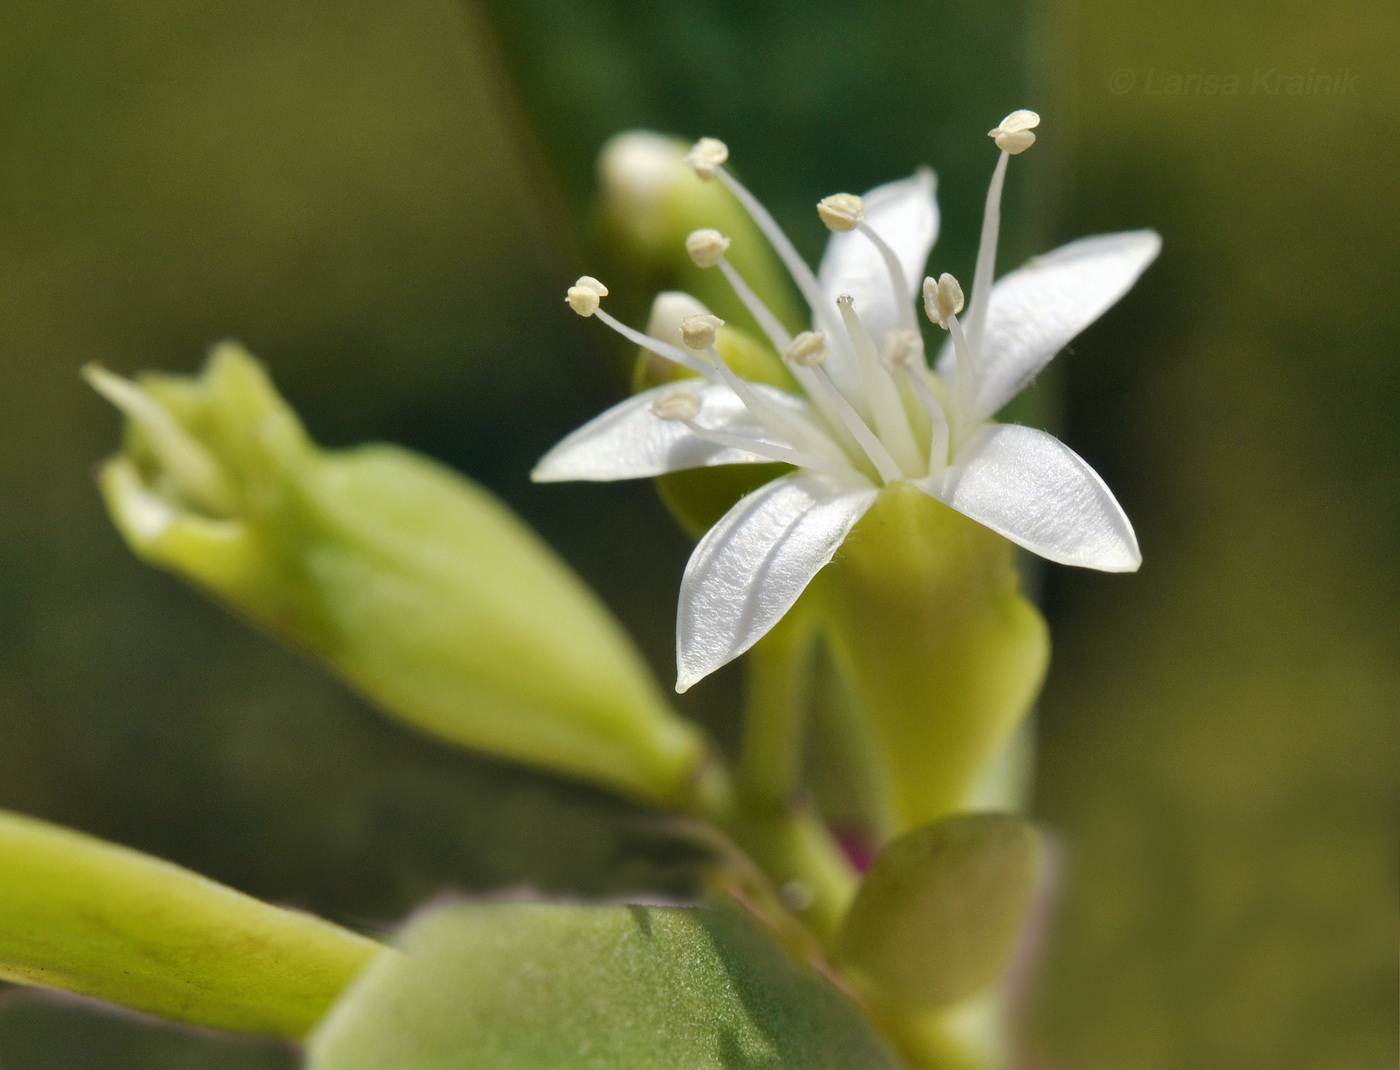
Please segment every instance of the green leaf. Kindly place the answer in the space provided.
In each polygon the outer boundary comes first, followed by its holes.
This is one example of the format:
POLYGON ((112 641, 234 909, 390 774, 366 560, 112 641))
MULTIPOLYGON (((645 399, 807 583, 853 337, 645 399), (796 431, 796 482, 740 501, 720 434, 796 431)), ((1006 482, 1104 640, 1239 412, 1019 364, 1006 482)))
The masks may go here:
POLYGON ((268 905, 166 862, 37 820, 0 811, 0 979, 70 990, 170 1019, 221 1029, 298 1038, 310 1029, 366 963, 382 950, 381 945, 317 918, 268 905))
POLYGON ((721 1068, 893 1070, 897 1064, 854 1005, 814 971, 792 959, 756 921, 732 907, 694 908, 497 903, 452 906, 412 924, 403 943, 406 956, 382 959, 364 974, 311 1039, 309 1070, 447 1070, 451 1068, 500 1067, 515 1070, 717 1070, 721 1068))
POLYGON ((1018 817, 1001 814, 960 814, 913 831, 893 840, 878 858, 858 892, 837 939, 837 958, 864 993, 881 1005, 920 1011, 943 1006, 969 998, 992 985, 1002 974, 1032 898, 1040 867, 1041 843, 1035 827, 1018 817))

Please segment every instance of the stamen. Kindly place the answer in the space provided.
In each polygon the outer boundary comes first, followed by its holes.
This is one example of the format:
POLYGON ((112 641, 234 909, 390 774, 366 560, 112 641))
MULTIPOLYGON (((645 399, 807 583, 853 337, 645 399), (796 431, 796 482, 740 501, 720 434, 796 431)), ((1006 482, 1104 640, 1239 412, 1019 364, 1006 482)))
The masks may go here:
POLYGON ((717 230, 710 228, 703 228, 692 232, 687 238, 685 244, 687 252, 697 267, 710 269, 720 262, 730 245, 730 239, 717 230))
POLYGON ((607 287, 598 280, 589 276, 582 276, 567 290, 566 303, 579 315, 586 318, 593 315, 598 309, 601 298, 609 294, 607 287))
POLYGON ((1032 130, 1039 125, 1040 119, 1038 114, 1027 109, 1018 109, 1003 119, 1001 123, 989 133, 999 149, 1011 155, 1017 155, 1029 148, 1035 141, 1036 137, 1032 130))
POLYGON ((975 352, 980 347, 990 302, 999 232, 1001 202, 1009 157, 1021 153, 1034 142, 1035 136, 1031 131, 1041 121, 1036 113, 1022 109, 1008 115, 997 128, 988 132, 1002 152, 998 159, 986 198, 983 223, 973 280, 971 306, 968 317, 967 336, 975 352))
POLYGON ((717 444, 739 449, 780 462, 794 465, 799 467, 831 472, 849 472, 849 465, 779 444, 756 440, 700 426, 690 419, 682 421, 688 429, 697 435, 717 444))
POLYGON ((818 203, 817 208, 819 216, 828 229, 834 232, 847 232, 855 228, 864 218, 865 205, 861 197, 847 193, 840 193, 826 197, 818 203))
POLYGON ((985 323, 993 280, 999 235, 1000 207, 1009 154, 1003 151, 999 156, 988 191, 984 211, 984 217, 973 279, 972 302, 968 318, 968 335, 975 345, 979 345, 985 323))
POLYGON ((859 371, 881 441, 910 469, 918 465, 919 452, 905 410, 889 372, 881 361, 874 341, 853 308, 853 298, 842 295, 836 303, 856 352, 859 371))
POLYGON ((694 422, 701 410, 701 400, 692 390, 681 387, 662 394, 650 407, 651 413, 659 419, 680 422, 696 435, 720 445, 739 449, 777 461, 802 467, 833 471, 845 471, 848 466, 829 458, 821 457, 777 443, 771 443, 701 426, 694 422))
POLYGON ((725 143, 715 138, 700 138, 686 156, 685 161, 702 180, 709 180, 715 177, 719 168, 728 160, 729 150, 725 143))
POLYGON ((784 352, 791 343, 791 337, 775 316, 761 299, 726 258, 721 257, 718 264, 735 293, 758 323, 771 343, 778 352, 784 352))
POLYGON ((923 299, 925 312, 930 321, 944 329, 948 329, 950 317, 962 311, 964 304, 964 296, 959 283, 952 274, 944 273, 937 279, 926 277, 923 284, 923 299))
POLYGON ((726 169, 718 168, 714 172, 741 203, 775 250, 819 322, 831 337, 837 337, 837 322, 831 314, 828 303, 814 274, 771 215, 751 192, 726 169))
POLYGON ((725 321, 710 314, 701 314, 684 317, 681 322, 680 328, 683 340, 687 348, 694 350, 706 350, 714 346, 718 328, 725 326, 725 321))
POLYGON ((705 377, 713 380, 716 374, 713 368, 690 352, 640 332, 622 323, 599 307, 592 313, 600 320, 637 346, 689 369, 705 377))
POLYGON ((916 315, 912 305, 912 290, 909 285, 902 266, 896 253, 870 225, 862 219, 855 224, 862 234, 873 243, 884 261, 896 294, 902 329, 917 332, 918 328, 916 315))
POLYGON ((974 351, 957 319, 957 315, 964 307, 963 293, 957 279, 945 272, 936 280, 926 277, 923 287, 925 311, 931 321, 949 331, 953 341, 956 363, 956 376, 955 401, 957 430, 960 437, 971 425, 970 417, 976 395, 976 371, 974 351))
POLYGON ((793 419, 763 399, 750 384, 731 369, 716 349, 711 348, 708 352, 716 370, 724 381, 739 398, 751 415, 769 431, 797 446, 822 455, 828 455, 834 450, 839 456, 841 451, 839 447, 810 428, 793 419))
POLYGON ((824 333, 813 331, 803 331, 793 339, 790 345, 785 348, 783 355, 785 361, 806 369, 818 367, 826 361, 827 353, 824 333))
POLYGON ((158 462, 177 490, 194 505, 217 516, 232 516, 236 510, 237 495, 217 459, 176 418, 142 387, 95 364, 89 364, 81 372, 89 384, 144 432, 148 443, 158 462))
POLYGON ((926 366, 921 359, 915 360, 912 355, 899 363, 916 395, 930 418, 931 435, 928 464, 928 474, 932 474, 946 466, 948 457, 949 429, 947 418, 942 406, 930 387, 925 374, 926 366))
POLYGON ((685 387, 677 387, 662 394, 650 405, 650 412, 659 419, 684 421, 692 419, 698 415, 701 409, 701 400, 694 391, 685 387))
POLYGON ((974 354, 956 315, 949 314, 948 325, 955 351, 957 374, 955 390, 956 416, 956 430, 959 446, 974 425, 972 417, 977 391, 974 354))
MULTIPOLYGON (((821 366, 825 358, 825 350, 821 349, 822 359, 804 366, 815 388, 814 395, 823 397, 858 444, 885 483, 891 483, 903 478, 903 474, 887 450, 861 417, 837 389, 821 366)), ((807 356, 811 360, 814 353, 807 356)))

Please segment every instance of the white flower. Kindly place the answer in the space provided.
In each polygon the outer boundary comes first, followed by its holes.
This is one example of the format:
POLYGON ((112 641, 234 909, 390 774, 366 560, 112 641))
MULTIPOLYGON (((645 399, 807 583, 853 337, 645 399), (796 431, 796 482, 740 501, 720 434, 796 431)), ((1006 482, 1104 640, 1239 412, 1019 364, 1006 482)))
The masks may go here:
POLYGON ((1046 432, 990 420, 1060 349, 1122 296, 1157 255, 1161 239, 1150 230, 1101 235, 1069 243, 992 283, 1002 187, 1009 157, 1029 147, 1038 117, 1022 110, 991 132, 1001 150, 989 191, 970 304, 964 318, 962 290, 950 274, 923 280, 926 315, 950 334, 932 372, 927 365, 916 312, 916 288, 939 226, 932 173, 926 170, 858 197, 842 193, 823 200, 818 212, 833 232, 817 275, 812 273, 763 207, 722 165, 728 150, 706 138, 690 161, 702 178, 719 178, 734 192, 776 250, 812 309, 812 330, 791 337, 725 258, 726 238, 714 231, 697 232, 692 243, 697 264, 719 267, 787 363, 801 392, 740 380, 711 345, 718 320, 680 322, 707 313, 698 301, 679 294, 661 295, 649 336, 625 327, 599 306, 603 285, 585 277, 570 292, 570 303, 581 315, 595 315, 647 350, 685 366, 704 378, 646 391, 620 403, 568 436, 542 459, 532 475, 538 481, 625 479, 712 465, 785 461, 796 469, 744 497, 704 536, 691 557, 681 586, 677 631, 679 692, 746 651, 782 618, 883 490, 902 480, 1038 555, 1056 562, 1116 572, 1137 570, 1141 559, 1132 526, 1101 478, 1070 449, 1046 432), (683 337, 704 349, 682 348, 683 337))

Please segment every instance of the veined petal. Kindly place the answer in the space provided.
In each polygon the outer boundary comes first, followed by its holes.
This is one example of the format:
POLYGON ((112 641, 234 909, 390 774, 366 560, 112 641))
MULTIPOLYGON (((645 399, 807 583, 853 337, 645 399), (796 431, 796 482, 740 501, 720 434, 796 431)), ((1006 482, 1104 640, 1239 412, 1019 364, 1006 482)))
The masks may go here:
POLYGON ((876 499, 878 491, 867 482, 843 481, 805 471, 774 480, 740 500, 704 537, 690 558, 681 586, 677 628, 678 692, 682 692, 707 675, 745 652, 786 614, 818 571, 829 562, 848 533, 876 499))
POLYGON ((911 177, 876 187, 864 195, 866 221, 896 253, 905 275, 909 293, 895 294, 885 261, 873 243, 857 230, 831 234, 818 272, 823 293, 833 302, 844 293, 855 297, 854 309, 878 342, 887 330, 898 327, 900 304, 912 304, 938 230, 939 215, 935 198, 935 179, 932 171, 923 167, 911 177))
MULTIPOLYGON (((534 482, 603 481, 651 477, 683 469, 740 463, 770 463, 770 459, 741 449, 720 445, 698 436, 679 421, 660 419, 650 409, 658 398, 677 389, 674 383, 639 393, 610 408, 564 438, 542 458, 530 475, 534 482)), ((757 439, 771 439, 771 435, 749 412, 727 385, 696 381, 695 391, 702 405, 697 421, 704 427, 757 439)), ((784 391, 757 383, 752 388, 767 402, 798 419, 808 421, 806 402, 784 391)))
POLYGON ((959 453, 955 463, 938 479, 920 481, 917 485, 954 509, 988 527, 1021 546, 1051 561, 1112 572, 1132 572, 1140 566, 1141 556, 1132 525, 1104 482, 1084 460, 1050 434, 1024 426, 991 424, 980 429, 959 453))
MULTIPOLYGON (((977 345, 978 390, 972 418, 985 420, 1021 391, 1058 351, 1120 299, 1157 256, 1161 246, 1160 235, 1148 230, 1092 236, 1063 246, 1006 275, 993 285, 984 331, 977 345)), ((939 374, 950 382, 957 372, 951 344, 945 344, 938 363, 939 374)))

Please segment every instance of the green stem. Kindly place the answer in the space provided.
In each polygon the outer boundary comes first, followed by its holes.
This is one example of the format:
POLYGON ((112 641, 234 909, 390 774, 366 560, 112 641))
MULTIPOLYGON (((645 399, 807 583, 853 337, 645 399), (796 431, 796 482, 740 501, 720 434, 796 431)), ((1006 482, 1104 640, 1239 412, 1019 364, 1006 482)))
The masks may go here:
POLYGON ((744 734, 736 772, 736 789, 745 800, 770 803, 791 801, 799 789, 814 632, 812 619, 800 604, 749 652, 747 664, 747 686, 744 734))
POLYGON ((745 732, 732 791, 707 790, 698 794, 706 816, 727 833, 751 857, 778 890, 789 910, 802 920, 824 944, 834 935, 855 890, 856 875, 826 828, 800 791, 801 764, 814 627, 811 619, 800 606, 750 652, 745 732))

